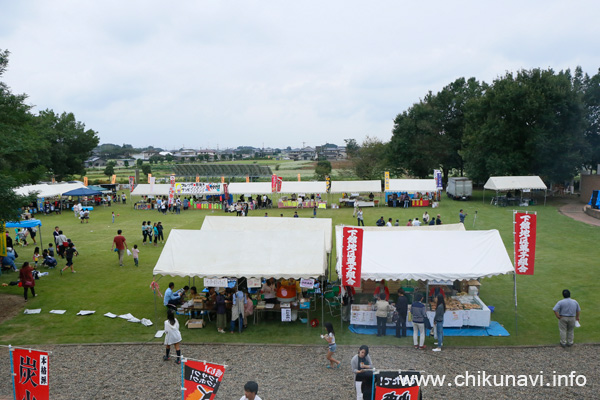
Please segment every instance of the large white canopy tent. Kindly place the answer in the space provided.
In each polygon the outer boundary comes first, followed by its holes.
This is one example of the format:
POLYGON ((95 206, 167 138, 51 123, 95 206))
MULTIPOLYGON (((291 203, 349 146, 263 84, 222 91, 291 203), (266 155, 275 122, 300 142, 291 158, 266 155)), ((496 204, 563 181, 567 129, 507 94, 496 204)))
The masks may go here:
POLYGON ((330 193, 381 193, 381 180, 364 180, 362 181, 332 181, 330 193))
POLYGON ((35 192, 38 192, 37 197, 40 198, 50 198, 59 196, 67 192, 76 189, 83 188, 86 186, 80 182, 60 182, 62 183, 51 184, 45 183, 33 185, 22 186, 14 190, 16 194, 21 195, 28 195, 35 192))
POLYGON ((301 182, 295 181, 283 181, 281 187, 280 193, 288 194, 297 193, 301 194, 316 193, 326 193, 326 182, 322 181, 305 181, 301 182))
POLYGON ((169 193, 170 184, 153 184, 155 185, 147 184, 138 184, 131 193, 132 197, 134 195, 143 196, 141 195, 152 196, 167 196, 169 193))
POLYGON ((233 277, 260 278, 264 277, 291 278, 316 278, 324 274, 327 266, 325 246, 322 237, 315 235, 308 235, 302 231, 262 231, 258 234, 252 234, 246 231, 184 230, 172 229, 153 271, 154 275, 189 277, 207 277, 212 278, 233 277))
POLYGON ((389 184, 389 189, 386 190, 386 192, 405 192, 412 193, 421 192, 419 193, 435 192, 439 189, 437 189, 436 181, 433 179, 390 179, 389 184))
POLYGON ((485 197, 485 189, 494 190, 498 193, 499 192, 514 190, 545 190, 544 199, 544 205, 546 202, 547 187, 539 176, 502 176, 500 177, 490 177, 484 186, 483 200, 485 197))
MULTIPOLYGON (((514 268, 500 236, 498 230, 480 231, 451 231, 427 230, 422 227, 406 227, 406 230, 364 230, 363 237, 361 276, 363 280, 405 280, 453 280, 474 279, 513 272, 514 268), (425 255, 434 252, 437 256, 436 262, 423 262, 425 255)), ((338 255, 342 254, 342 226, 336 226, 336 249, 338 255)), ((341 258, 338 256, 336 270, 341 276, 341 258)))
POLYGON ((242 194, 247 195, 268 194, 272 193, 271 182, 236 182, 228 184, 228 192, 234 195, 242 194))

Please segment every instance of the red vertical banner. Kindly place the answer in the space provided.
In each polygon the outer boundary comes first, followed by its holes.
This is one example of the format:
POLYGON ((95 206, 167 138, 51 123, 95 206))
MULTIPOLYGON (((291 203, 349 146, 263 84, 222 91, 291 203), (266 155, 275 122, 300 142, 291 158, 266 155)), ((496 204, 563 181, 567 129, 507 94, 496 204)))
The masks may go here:
POLYGON ((342 269, 342 286, 347 286, 360 287, 361 275, 362 254, 363 240, 363 230, 359 228, 348 227, 344 227, 342 233, 342 269))
POLYGON ((24 399, 49 400, 49 360, 47 352, 36 351, 27 349, 11 348, 11 360, 13 371, 13 378, 14 394, 16 399, 24 399))
POLYGON ((277 175, 273 174, 272 176, 271 187, 272 192, 275 193, 277 190, 277 175))
POLYGON ((188 360, 184 362, 183 370, 183 386, 184 394, 183 398, 186 400, 211 400, 216 398, 216 395, 225 371, 225 366, 198 361, 188 360))
POLYGON ((175 180, 176 180, 174 175, 171 175, 170 178, 170 184, 169 193, 168 204, 171 205, 174 203, 175 184, 175 180))
POLYGON ((416 400, 420 398, 419 395, 420 388, 418 385, 418 381, 420 376, 419 372, 406 371, 402 372, 396 371, 381 371, 374 376, 375 391, 373 399, 378 400, 407 400, 411 399, 416 400))
POLYGON ((283 182, 281 177, 277 177, 276 190, 277 192, 281 192, 282 185, 282 181, 283 182))
POLYGON ((129 176, 129 180, 130 192, 134 190, 135 182, 135 176, 129 176))
POLYGON ((517 274, 524 275, 533 275, 534 273, 535 250, 536 244, 536 232, 537 218, 536 214, 530 214, 515 212, 515 235, 514 239, 515 247, 515 270, 517 274))
POLYGON ((229 202, 228 201, 229 199, 228 186, 227 184, 223 184, 223 188, 225 201, 229 202))

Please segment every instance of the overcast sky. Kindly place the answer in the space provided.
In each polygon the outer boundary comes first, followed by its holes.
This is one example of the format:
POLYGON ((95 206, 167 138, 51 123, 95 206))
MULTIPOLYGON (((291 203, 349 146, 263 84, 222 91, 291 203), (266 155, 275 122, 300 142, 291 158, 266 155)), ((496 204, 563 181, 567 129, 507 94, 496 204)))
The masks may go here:
POLYGON ((472 77, 489 82, 508 71, 536 68, 573 69, 579 65, 591 76, 600 68, 600 1, 588 1, 350 1, 104 1, 22 1, 0 0, 0 48, 11 51, 9 68, 2 79, 17 93, 27 93, 35 112, 48 108, 61 112, 73 112, 78 120, 99 133, 100 142, 171 148, 223 148, 244 145, 259 147, 314 146, 327 142, 342 145, 345 138, 355 138, 359 143, 368 135, 389 141, 394 118, 430 91, 436 92, 459 77, 472 77))

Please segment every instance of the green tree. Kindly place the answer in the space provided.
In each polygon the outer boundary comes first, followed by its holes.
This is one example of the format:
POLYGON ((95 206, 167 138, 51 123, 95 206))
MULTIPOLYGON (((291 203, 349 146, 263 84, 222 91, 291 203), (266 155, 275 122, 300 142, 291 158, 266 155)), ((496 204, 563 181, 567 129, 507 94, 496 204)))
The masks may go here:
POLYGON ((175 159, 174 158, 172 154, 167 154, 165 157, 166 161, 170 163, 171 162, 175 159))
POLYGON ((346 153, 349 159, 355 156, 359 149, 359 146, 355 139, 343 139, 346 144, 346 153))
POLYGON ((548 182, 563 182, 571 179, 584 162, 585 148, 584 132, 586 125, 585 114, 581 95, 575 88, 570 71, 556 73, 552 70, 520 70, 516 75, 509 73, 495 80, 482 97, 468 112, 465 133, 464 149, 465 167, 470 177, 481 182, 485 181, 489 176, 518 175, 539 175, 548 182))
MULTIPOLYGON (((25 103, 27 98, 25 94, 15 95, 5 83, 0 81, 0 134, 2 138, 0 148, 0 221, 18 220, 20 216, 17 208, 34 200, 36 196, 21 196, 14 193, 14 188, 29 183, 35 183, 44 176, 45 168, 41 163, 36 150, 44 147, 39 147, 41 138, 32 126, 33 118, 29 111, 31 107, 25 103)), ((10 52, 0 49, 0 77, 1 79, 8 66, 10 52)))
POLYGON ((143 160, 142 159, 138 159, 137 158, 136 163, 137 168, 141 168, 143 164, 143 160))
POLYGON ((111 176, 115 174, 115 170, 114 168, 116 165, 116 163, 112 161, 111 161, 109 162, 108 162, 103 172, 104 174, 105 175, 110 177, 111 176))
POLYGON ((129 161, 127 160, 124 161, 124 166, 128 168, 129 166, 129 161))
POLYGON ((387 147, 382 141, 376 138, 371 138, 367 136, 352 161, 355 173, 359 178, 364 180, 381 179, 385 168, 387 147))
POLYGON ((331 173, 332 169, 332 166, 329 160, 322 160, 317 162, 315 169, 315 174, 318 180, 325 180, 326 176, 327 176, 331 173))
POLYGON ((147 175, 152 173, 152 169, 150 164, 143 164, 142 167, 142 173, 147 176, 147 175))
MULTIPOLYGON (((583 99, 586 115, 586 125, 585 136, 588 150, 585 164, 590 170, 596 168, 600 161, 600 68, 594 76, 590 77, 586 74, 582 79, 582 85, 581 89, 583 94, 583 99)), ((578 68, 577 72, 581 72, 578 68)))
POLYGON ((48 109, 40 112, 34 119, 34 126, 43 139, 41 146, 44 150, 43 154, 39 155, 49 172, 55 176, 57 180, 61 180, 68 176, 75 174, 82 174, 85 169, 84 163, 91 155, 93 150, 98 144, 99 140, 96 133, 90 129, 86 130, 84 124, 76 120, 74 114, 64 112, 60 115, 48 109))

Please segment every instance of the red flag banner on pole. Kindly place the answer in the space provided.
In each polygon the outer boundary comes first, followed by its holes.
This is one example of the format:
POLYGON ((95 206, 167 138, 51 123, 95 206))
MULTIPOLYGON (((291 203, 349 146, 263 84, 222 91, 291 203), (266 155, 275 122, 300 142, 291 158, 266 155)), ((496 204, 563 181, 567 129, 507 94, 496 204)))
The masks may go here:
POLYGON ((536 240, 536 233, 537 215, 525 213, 515 212, 515 235, 514 239, 515 247, 515 270, 517 274, 526 275, 534 275, 534 267, 536 240))
POLYGON ((188 359, 184 363, 183 380, 184 378, 183 386, 184 394, 183 398, 186 400, 211 400, 216 398, 217 391, 225 371, 225 366, 198 361, 193 361, 188 359))
POLYGON ((342 255, 342 286, 360 287, 361 277, 362 251, 363 243, 363 230, 359 228, 349 227, 344 227, 343 230, 342 255))
POLYGON ((416 400, 420 398, 419 395, 420 388, 418 385, 418 381, 420 376, 420 372, 414 371, 379 371, 374 377, 375 391, 373 399, 378 400, 407 400, 412 399, 416 400))
POLYGON ((24 399, 49 400, 49 360, 47 352, 10 347, 11 357, 11 365, 13 373, 13 380, 14 394, 16 399, 24 399))
POLYGON ((271 187, 272 193, 275 193, 277 190, 277 175, 273 174, 272 176, 271 187))
POLYGON ((135 176, 129 176, 129 181, 130 191, 131 193, 134 189, 135 183, 135 176))

